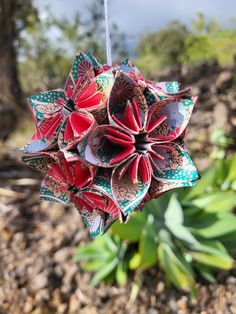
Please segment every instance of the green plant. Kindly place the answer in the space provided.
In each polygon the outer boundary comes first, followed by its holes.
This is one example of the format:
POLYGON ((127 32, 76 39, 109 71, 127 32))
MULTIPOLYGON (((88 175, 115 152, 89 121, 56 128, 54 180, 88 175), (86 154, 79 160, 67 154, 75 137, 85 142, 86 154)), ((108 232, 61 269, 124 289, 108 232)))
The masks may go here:
POLYGON ((82 266, 83 270, 95 272, 95 274, 92 279, 91 283, 95 285, 104 279, 107 282, 111 281, 115 278, 119 284, 125 284, 127 277, 127 266, 126 261, 124 257, 127 247, 126 243, 121 241, 118 236, 112 237, 108 233, 103 236, 96 239, 90 243, 77 248, 76 247, 74 258, 75 261, 83 261, 82 266))
POLYGON ((225 158, 226 154, 226 152, 230 144, 232 144, 232 139, 225 133, 223 129, 217 128, 215 128, 212 133, 210 139, 213 145, 213 150, 211 154, 211 158, 214 159, 221 159, 225 158))
MULTIPOLYGON (((77 251, 77 259, 82 260, 86 258, 95 266, 85 268, 97 272, 102 272, 103 276, 96 276, 95 284, 102 278, 117 279, 117 270, 119 264, 123 271, 123 278, 127 277, 128 269, 142 271, 158 264, 162 268, 166 275, 167 282, 174 284, 177 288, 194 294, 197 274, 199 274, 210 282, 215 282, 214 274, 216 269, 230 270, 234 265, 234 259, 229 255, 231 251, 236 251, 236 218, 232 211, 236 204, 236 154, 226 159, 216 160, 212 167, 208 169, 196 187, 185 190, 180 190, 176 193, 168 193, 148 203, 141 213, 134 213, 127 224, 121 224, 117 221, 113 226, 111 232, 78 250, 77 251), (110 250, 102 243, 108 241, 113 243, 114 249, 110 250), (100 258, 104 253, 106 257, 102 263, 100 258), (82 253, 91 252, 89 257, 82 253), (93 255, 93 247, 97 254, 93 255), (106 265, 115 265, 110 267, 106 265)), ((119 284, 126 281, 118 280, 119 284)))

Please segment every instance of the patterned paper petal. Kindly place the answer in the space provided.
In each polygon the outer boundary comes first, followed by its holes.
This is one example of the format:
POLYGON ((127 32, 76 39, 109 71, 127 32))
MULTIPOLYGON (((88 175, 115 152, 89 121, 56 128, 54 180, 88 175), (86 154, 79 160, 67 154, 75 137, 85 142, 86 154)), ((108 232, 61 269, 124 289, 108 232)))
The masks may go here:
POLYGON ((156 93, 156 89, 153 90, 152 88, 146 87, 144 91, 143 92, 144 95, 148 106, 150 111, 150 108, 155 104, 156 104, 157 101, 161 99, 160 98, 158 94, 156 93))
POLYGON ((180 90, 179 87, 179 83, 175 81, 176 82, 149 82, 147 85, 153 92, 155 94, 162 98, 162 97, 175 96, 177 97, 186 96, 191 92, 191 88, 188 88, 190 87, 180 90))
MULTIPOLYGON (((141 127, 144 127, 146 123, 148 110, 148 106, 144 95, 139 85, 131 78, 127 75, 122 72, 118 71, 116 74, 115 81, 112 88, 111 93, 109 100, 108 107, 109 121, 110 119, 111 124, 119 125, 120 127, 119 121, 124 121, 124 114, 127 114, 128 107, 132 106, 131 112, 135 111, 134 110, 132 103, 135 102, 138 109, 138 114, 141 120, 141 127)), ((132 133, 136 133, 125 124, 123 127, 128 130, 132 133)))
POLYGON ((21 152, 26 153, 37 153, 44 150, 48 148, 49 144, 46 139, 36 140, 33 139, 23 147, 20 150, 21 152))
POLYGON ((58 146, 59 144, 60 149, 64 149, 66 150, 72 147, 80 142, 91 130, 94 126, 95 122, 93 115, 85 111, 80 110, 79 112, 73 112, 69 115, 66 118, 60 130, 58 141, 58 146))
POLYGON ((103 234, 105 226, 104 225, 105 218, 105 214, 96 210, 93 210, 93 212, 88 211, 86 208, 87 207, 85 207, 80 210, 79 211, 83 219, 85 224, 89 229, 90 234, 92 237, 96 237, 99 235, 103 234))
POLYGON ((155 180, 152 180, 150 187, 148 193, 149 191, 150 198, 156 198, 160 197, 163 193, 170 191, 176 188, 187 187, 195 186, 196 184, 196 182, 195 181, 187 182, 188 181, 182 182, 177 182, 179 181, 173 182, 163 182, 155 180))
POLYGON ((64 154, 61 152, 56 154, 54 163, 49 165, 48 175, 67 189, 70 189, 70 187, 74 187, 78 189, 84 188, 90 184, 93 180, 95 174, 95 170, 93 166, 87 165, 84 161, 79 158, 75 158, 69 162, 65 159, 64 154))
POLYGON ((36 123, 39 127, 40 123, 41 123, 47 119, 52 117, 57 113, 61 112, 63 108, 63 104, 66 100, 65 95, 63 90, 57 89, 59 90, 55 90, 44 92, 43 92, 33 95, 27 99, 30 106, 32 112, 36 123))
POLYGON ((67 99, 70 99, 76 90, 83 82, 87 80, 91 80, 95 75, 93 66, 91 58, 89 57, 85 54, 80 51, 79 51, 75 58, 75 60, 70 72, 64 88, 67 99))
POLYGON ((176 100, 171 101, 171 99, 166 99, 161 102, 161 108, 158 102, 152 110, 156 110, 156 116, 162 117, 166 117, 165 121, 155 128, 149 135, 150 138, 171 137, 171 141, 172 140, 176 139, 183 134, 183 135, 189 121, 194 105, 196 102, 196 98, 192 97, 188 97, 180 99, 176 98, 176 100), (163 103, 168 102, 163 105, 163 103))
POLYGON ((176 81, 172 81, 174 82, 153 82, 153 86, 161 90, 166 93, 177 93, 179 90, 179 83, 176 81))
POLYGON ((167 183, 176 182, 187 182, 194 181, 199 179, 199 175, 193 162, 187 152, 185 146, 182 142, 174 142, 163 145, 157 145, 152 148, 159 154, 164 157, 164 160, 154 159, 155 164, 157 167, 153 167, 153 174, 156 180, 163 182, 169 182, 167 183))
POLYGON ((121 164, 114 169, 112 175, 111 182, 112 192, 115 200, 120 207, 124 215, 127 216, 137 207, 146 195, 150 185, 151 179, 146 185, 138 174, 137 183, 133 183, 131 177, 127 171, 120 179, 120 173, 125 164, 121 164))
POLYGON ((139 78, 143 78, 142 74, 138 68, 134 65, 131 63, 129 59, 127 59, 125 60, 118 65, 117 70, 121 70, 122 71, 130 74, 139 78))
POLYGON ((108 125, 102 125, 104 126, 99 126, 92 130, 89 136, 85 150, 80 152, 89 163, 102 167, 113 167, 120 162, 122 162, 128 158, 134 153, 135 149, 134 144, 133 146, 134 138, 119 127, 112 127, 108 125))
POLYGON ((112 71, 111 70, 100 74, 101 75, 96 76, 94 80, 95 81, 97 85, 97 89, 101 92, 103 93, 105 98, 108 98, 110 95, 111 90, 115 81, 114 75, 112 71))
POLYGON ((99 172, 93 182, 93 184, 89 187, 93 190, 97 191, 101 196, 104 195, 107 197, 106 206, 100 209, 104 211, 110 215, 115 219, 116 219, 121 215, 120 210, 120 208, 114 203, 111 185, 111 171, 108 169, 103 169, 105 170, 99 172))
POLYGON ((86 55, 89 59, 90 61, 93 66, 97 71, 102 70, 102 68, 103 68, 101 63, 89 52, 91 51, 86 51, 86 55))
POLYGON ((48 172, 49 168, 48 165, 54 162, 54 159, 48 155, 46 154, 31 154, 29 155, 23 155, 22 157, 22 161, 24 162, 30 167, 44 174, 45 174, 48 172))
POLYGON ((28 153, 34 153, 49 149, 56 145, 58 140, 58 134, 65 118, 60 112, 59 112, 44 121, 38 126, 36 131, 29 143, 24 147, 22 149, 23 152, 28 153))
POLYGON ((75 107, 77 110, 81 109, 85 109, 89 111, 92 111, 99 107, 100 105, 103 101, 103 94, 102 92, 98 90, 98 87, 95 81, 92 81, 82 92, 82 93, 77 96, 76 97, 74 101, 75 103, 75 107))
POLYGON ((116 205, 110 196, 106 192, 105 194, 101 191, 97 190, 95 185, 92 186, 94 187, 90 187, 81 191, 74 196, 74 202, 78 210, 81 214, 84 220, 86 225, 90 228, 90 234, 94 237, 102 233, 106 230, 108 230, 111 225, 118 217, 118 211, 116 205))
POLYGON ((41 199, 54 202, 59 202, 69 206, 70 203, 70 194, 62 188, 61 184, 58 182, 47 176, 46 176, 43 181, 41 186, 40 195, 41 199))

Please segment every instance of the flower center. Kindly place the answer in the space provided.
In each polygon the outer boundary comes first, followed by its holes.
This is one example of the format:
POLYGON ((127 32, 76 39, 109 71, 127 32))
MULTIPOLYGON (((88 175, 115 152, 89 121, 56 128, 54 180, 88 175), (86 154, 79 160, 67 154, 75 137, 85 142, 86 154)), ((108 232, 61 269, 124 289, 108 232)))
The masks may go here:
POLYGON ((73 110, 75 106, 75 104, 73 100, 72 99, 68 99, 66 103, 66 107, 67 107, 71 110, 73 110))
POLYGON ((151 145, 150 147, 151 142, 148 139, 148 133, 143 133, 135 135, 135 142, 134 147, 135 145, 136 151, 140 154, 144 154, 149 150, 151 149, 151 145))

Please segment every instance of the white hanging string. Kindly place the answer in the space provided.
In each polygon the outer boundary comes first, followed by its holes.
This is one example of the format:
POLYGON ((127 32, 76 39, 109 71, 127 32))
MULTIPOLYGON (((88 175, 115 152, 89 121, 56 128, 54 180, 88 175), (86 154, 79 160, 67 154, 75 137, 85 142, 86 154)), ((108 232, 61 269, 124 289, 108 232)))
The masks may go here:
POLYGON ((104 0, 104 7, 105 23, 106 39, 106 52, 107 60, 107 64, 111 66, 112 64, 112 60, 111 45, 110 34, 109 30, 108 15, 108 0, 104 0))

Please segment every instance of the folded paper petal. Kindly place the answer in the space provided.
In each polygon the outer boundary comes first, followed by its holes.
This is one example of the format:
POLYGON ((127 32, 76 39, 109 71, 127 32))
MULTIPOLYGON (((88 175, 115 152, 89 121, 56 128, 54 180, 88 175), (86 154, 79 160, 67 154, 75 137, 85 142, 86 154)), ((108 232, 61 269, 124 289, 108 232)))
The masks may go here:
POLYGON ((37 125, 40 124, 47 119, 52 117, 56 114, 62 111, 63 107, 63 102, 67 101, 66 100, 65 95, 63 90, 57 89, 58 90, 46 91, 48 92, 43 92, 33 95, 32 96, 28 98, 28 102, 34 118, 35 118, 35 122, 37 125))
POLYGON ((95 76, 93 64, 93 60, 88 56, 80 51, 79 51, 75 58, 75 59, 70 72, 67 80, 64 87, 66 97, 69 99, 76 93, 79 86, 87 80, 90 80, 95 76))
POLYGON ((156 198, 160 197, 162 194, 172 190, 176 188, 187 187, 195 186, 196 184, 196 182, 194 181, 190 182, 186 181, 178 182, 179 181, 173 182, 163 182, 155 180, 154 181, 153 179, 148 192, 149 194, 149 199, 156 198))
POLYGON ((84 153, 84 158, 90 163, 100 167, 113 167, 120 162, 130 157, 135 150, 135 148, 133 145, 134 138, 125 131, 118 127, 111 127, 108 125, 102 125, 104 126, 99 126, 92 130, 87 140, 87 144, 84 153))
POLYGON ((93 115, 88 112, 80 110, 79 112, 73 112, 69 115, 65 119, 60 131, 58 138, 58 144, 60 148, 60 149, 64 149, 67 150, 80 142, 91 130, 94 126, 95 124, 95 120, 93 116, 93 115))
POLYGON ((94 177, 95 173, 95 169, 91 166, 86 164, 84 161, 77 157, 78 158, 71 159, 71 161, 66 160, 63 153, 55 154, 55 162, 48 166, 49 170, 47 174, 50 177, 61 184, 64 188, 68 189, 71 187, 80 188, 84 188, 89 185, 92 181, 94 177))
POLYGON ((49 168, 49 164, 52 164, 54 161, 54 159, 50 156, 48 154, 42 153, 44 154, 31 154, 23 155, 22 157, 22 161, 27 165, 33 169, 38 171, 42 173, 42 174, 46 174, 48 172, 49 168))
POLYGON ((111 181, 112 192, 115 200, 121 209, 124 216, 124 220, 128 218, 125 217, 136 208, 140 203, 145 196, 149 188, 151 180, 151 176, 147 183, 144 183, 139 174, 138 174, 136 183, 133 183, 131 178, 128 172, 124 173, 120 179, 120 173, 125 164, 121 164, 114 169, 112 174, 111 181))
POLYGON ((130 77, 124 73, 119 70, 116 74, 115 81, 112 88, 109 100, 108 109, 109 119, 111 123, 115 124, 120 126, 120 123, 122 123, 124 128, 133 133, 135 133, 135 131, 128 122, 127 119, 129 119, 130 111, 134 114, 138 113, 141 123, 142 127, 144 127, 147 119, 148 107, 145 97, 139 85, 130 77))
POLYGON ((176 81, 172 81, 174 82, 153 82, 153 86, 156 88, 160 89, 161 90, 165 93, 177 93, 179 90, 179 83, 176 81))
POLYGON ((89 227, 91 236, 95 237, 96 236, 103 233, 106 230, 108 230, 112 223, 116 220, 118 216, 118 212, 117 207, 111 197, 106 192, 104 195, 102 191, 96 189, 94 184, 93 187, 87 188, 73 196, 73 201, 77 209, 80 213, 86 225, 89 227))
POLYGON ((46 176, 43 181, 41 185, 40 196, 41 199, 54 202, 59 202, 69 206, 70 202, 70 196, 69 192, 64 189, 62 189, 62 187, 60 183, 52 179, 51 177, 47 176, 46 176))
POLYGON ((159 154, 164 157, 164 160, 154 159, 154 162, 157 167, 153 167, 153 175, 156 180, 163 182, 169 182, 167 183, 176 182, 191 182, 199 179, 199 175, 197 170, 193 162, 187 152, 184 143, 179 141, 180 142, 171 142, 167 144, 163 145, 157 145, 152 148, 159 154))
POLYGON ((90 188, 96 191, 102 193, 100 194, 107 197, 107 204, 106 208, 101 209, 110 215, 115 219, 116 219, 121 215, 119 206, 115 204, 111 186, 111 170, 109 169, 103 169, 105 170, 99 172, 97 175, 90 188))
POLYGON ((177 139, 179 137, 183 134, 186 128, 190 118, 194 105, 197 99, 193 97, 187 97, 185 98, 170 98, 162 101, 161 104, 158 102, 154 105, 151 111, 151 115, 162 117, 166 117, 165 121, 155 128, 153 130, 149 136, 151 138, 171 137, 171 140, 177 139))

